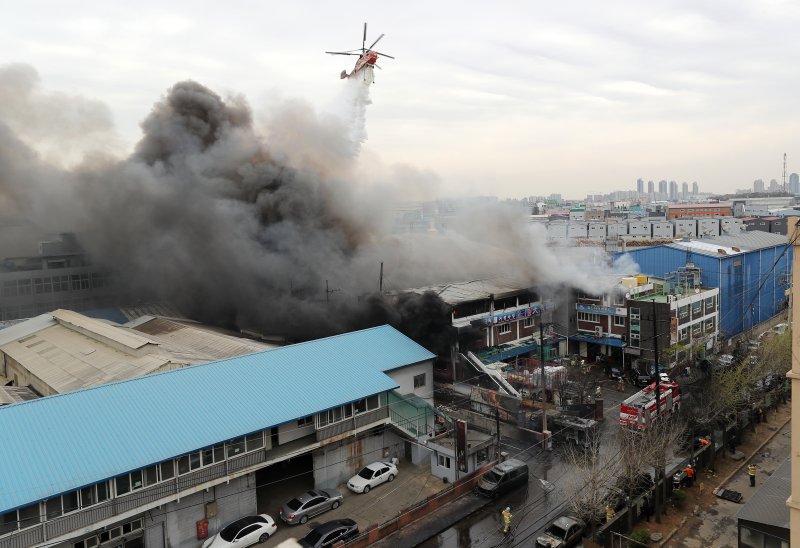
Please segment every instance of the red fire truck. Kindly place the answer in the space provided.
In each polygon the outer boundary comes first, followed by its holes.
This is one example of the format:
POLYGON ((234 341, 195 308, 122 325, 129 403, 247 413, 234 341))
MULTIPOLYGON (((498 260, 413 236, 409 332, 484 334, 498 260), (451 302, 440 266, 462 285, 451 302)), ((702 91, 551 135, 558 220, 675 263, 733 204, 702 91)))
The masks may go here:
MULTIPOLYGON (((654 382, 637 393, 623 401, 620 407, 620 424, 625 427, 644 429, 656 418, 658 411, 656 404, 656 383, 654 382)), ((677 383, 669 381, 659 381, 659 389, 660 411, 664 416, 677 411, 680 404, 680 389, 677 383)))

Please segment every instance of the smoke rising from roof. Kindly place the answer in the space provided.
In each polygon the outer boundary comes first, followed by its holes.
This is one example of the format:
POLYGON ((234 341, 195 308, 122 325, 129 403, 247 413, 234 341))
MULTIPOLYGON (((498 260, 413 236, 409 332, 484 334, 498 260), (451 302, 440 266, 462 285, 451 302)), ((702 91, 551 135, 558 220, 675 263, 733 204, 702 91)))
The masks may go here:
POLYGON ((4 214, 25 217, 49 232, 74 230, 93 257, 114 267, 131 291, 166 299, 200 320, 307 338, 385 322, 417 330, 426 328, 409 320, 421 311, 445 305, 429 295, 420 301, 409 295, 390 306, 379 296, 363 297, 377 290, 379 266, 384 261, 387 287, 392 290, 502 275, 530 285, 597 290, 599 275, 613 272, 599 252, 586 249, 547 248, 543 231, 527 223, 525 211, 503 204, 481 204, 452 216, 442 231, 400 235, 390 232, 391 202, 404 197, 404 186, 424 194, 436 180, 435 176, 409 166, 386 167, 359 157, 370 90, 356 79, 346 82, 339 113, 321 114, 299 100, 286 101, 258 119, 265 127, 257 129, 251 108, 242 97, 222 97, 195 81, 178 82, 158 101, 142 124, 144 136, 130 156, 119 159, 97 144, 95 137, 105 135, 113 142, 107 109, 99 103, 59 94, 44 95, 35 87, 38 77, 32 68, 17 65, 0 69, 0 146, 0 209, 4 214), (54 143, 83 135, 82 145, 89 151, 77 165, 53 160, 47 136, 54 143), (59 127, 53 134, 46 132, 51 122, 59 127), (47 113, 59 112, 53 121, 47 113))

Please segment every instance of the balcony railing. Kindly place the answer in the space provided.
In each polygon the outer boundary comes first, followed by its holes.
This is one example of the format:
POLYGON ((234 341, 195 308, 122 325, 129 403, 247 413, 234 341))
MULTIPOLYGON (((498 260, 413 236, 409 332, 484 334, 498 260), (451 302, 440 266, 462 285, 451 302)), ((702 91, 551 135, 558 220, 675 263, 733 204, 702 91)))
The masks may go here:
POLYGON ((350 418, 319 429, 317 431, 317 441, 322 442, 333 437, 348 433, 360 428, 381 420, 389 418, 389 408, 386 406, 382 406, 377 409, 363 413, 357 414, 350 418))

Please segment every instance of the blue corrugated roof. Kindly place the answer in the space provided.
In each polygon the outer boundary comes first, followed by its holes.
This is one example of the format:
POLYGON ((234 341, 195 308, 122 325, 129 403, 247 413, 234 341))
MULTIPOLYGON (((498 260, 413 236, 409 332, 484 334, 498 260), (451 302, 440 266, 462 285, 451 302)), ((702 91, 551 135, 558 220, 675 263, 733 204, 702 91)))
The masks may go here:
POLYGON ((0 513, 5 511, 211 445, 398 387, 398 384, 383 372, 432 359, 436 356, 391 327, 383 326, 290 346, 6 406, 0 408, 0 513))

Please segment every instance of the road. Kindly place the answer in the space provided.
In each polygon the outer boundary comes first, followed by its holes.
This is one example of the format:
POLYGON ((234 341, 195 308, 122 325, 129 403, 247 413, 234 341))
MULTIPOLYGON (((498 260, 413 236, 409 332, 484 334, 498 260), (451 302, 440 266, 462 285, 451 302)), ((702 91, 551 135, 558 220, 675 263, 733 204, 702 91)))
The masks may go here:
MULTIPOLYGON (((537 537, 554 519, 567 510, 563 486, 569 475, 570 467, 556 450, 552 452, 543 451, 538 446, 524 447, 521 442, 514 440, 502 440, 502 450, 514 457, 525 461, 529 464, 530 476, 527 488, 518 490, 500 498, 438 535, 421 544, 422 548, 489 548, 497 546, 531 546, 537 537), (512 536, 504 539, 500 514, 507 505, 512 508, 512 536), (554 486, 551 492, 545 492, 540 480, 546 480, 554 486)), ((618 408, 620 402, 637 390, 627 385, 624 394, 611 388, 612 384, 604 383, 604 421, 600 424, 604 439, 610 438, 619 429, 618 408)), ((610 446, 601 444, 601 448, 610 446)))

